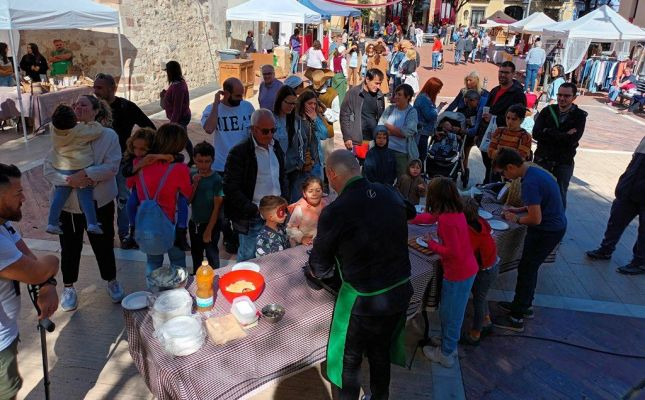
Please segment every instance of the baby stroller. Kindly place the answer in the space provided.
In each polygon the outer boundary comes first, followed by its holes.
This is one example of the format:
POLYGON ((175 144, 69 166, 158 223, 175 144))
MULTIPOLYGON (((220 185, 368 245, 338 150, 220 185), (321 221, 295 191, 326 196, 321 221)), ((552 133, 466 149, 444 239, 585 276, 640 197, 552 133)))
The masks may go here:
POLYGON ((463 149, 464 138, 457 134, 450 132, 445 132, 443 126, 448 121, 452 127, 457 128, 465 129, 466 123, 466 118, 462 113, 452 112, 443 112, 438 116, 437 121, 436 133, 432 137, 429 144, 425 168, 426 174, 429 179, 436 176, 442 176, 452 178, 456 183, 459 174, 464 174, 463 159, 464 154, 463 149), (441 140, 438 136, 442 136, 441 140))

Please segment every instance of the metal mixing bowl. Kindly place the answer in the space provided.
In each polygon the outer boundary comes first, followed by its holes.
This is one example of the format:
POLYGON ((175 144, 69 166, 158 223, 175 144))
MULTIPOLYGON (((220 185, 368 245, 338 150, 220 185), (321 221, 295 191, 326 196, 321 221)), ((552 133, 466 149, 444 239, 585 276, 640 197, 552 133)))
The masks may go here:
POLYGON ((283 317, 285 313, 285 308, 278 304, 268 304, 262 308, 261 312, 263 316, 268 322, 273 323, 279 322, 283 317))

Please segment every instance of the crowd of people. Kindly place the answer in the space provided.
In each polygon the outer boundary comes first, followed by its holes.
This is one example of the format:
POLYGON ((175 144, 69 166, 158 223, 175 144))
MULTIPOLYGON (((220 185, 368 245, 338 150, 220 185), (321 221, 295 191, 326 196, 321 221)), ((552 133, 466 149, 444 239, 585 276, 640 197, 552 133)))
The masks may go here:
MULTIPOLYGON (((147 255, 145 281, 152 290, 162 288, 186 270, 185 251, 191 251, 193 275, 205 257, 213 268, 220 268, 219 240, 222 235, 224 249, 243 261, 303 245, 312 245, 309 274, 320 280, 340 273, 342 281, 330 334, 328 357, 328 376, 346 398, 358 398, 360 365, 365 353, 370 361, 372 397, 387 398, 390 362, 396 362, 398 345, 384 346, 400 336, 412 290, 407 240, 409 224, 438 224, 437 233, 423 237, 429 248, 441 257, 443 271, 440 307, 442 337, 439 346, 425 346, 423 352, 431 361, 450 368, 457 358, 457 343, 478 344, 493 327, 521 332, 534 313, 532 306, 540 266, 561 241, 568 227, 565 212, 568 186, 574 171, 576 149, 585 129, 587 114, 574 103, 579 89, 566 80, 560 64, 551 69, 552 84, 544 90, 547 102, 532 125, 527 125, 527 90, 533 92, 535 65, 545 63, 539 44, 530 51, 525 85, 516 79, 515 65, 508 61, 499 65, 497 85, 488 91, 475 70, 465 76, 464 84, 450 104, 437 104, 444 82, 433 76, 421 85, 416 71, 422 64, 417 48, 423 32, 412 24, 406 32, 394 24, 381 26, 375 21, 366 33, 378 39, 367 43, 365 34, 333 35, 326 50, 317 40, 305 54, 305 79, 295 74, 279 82, 272 65, 262 65, 257 109, 244 98, 245 86, 236 78, 227 78, 203 111, 200 126, 214 139, 193 145, 186 130, 191 119, 188 87, 178 61, 165 63, 168 85, 159 98, 169 122, 157 127, 134 103, 116 96, 116 80, 109 74, 96 75, 93 95, 82 96, 73 106, 59 105, 52 117, 52 149, 44 163, 44 175, 52 186, 52 202, 46 231, 60 236, 63 285, 59 308, 67 312, 78 308, 77 282, 85 230, 111 300, 118 304, 125 295, 117 276, 113 242, 116 233, 124 250, 138 248, 147 255), (489 223, 478 215, 478 203, 459 194, 455 176, 444 174, 435 161, 461 153, 458 169, 463 187, 471 183, 468 157, 475 145, 480 150, 485 170, 483 183, 504 186, 504 181, 516 182, 522 206, 505 208, 503 219, 527 227, 513 301, 497 304, 507 314, 493 320, 488 309, 487 295, 499 272, 499 259, 489 223), (466 305, 472 291, 474 315, 470 328, 462 334, 466 305), (339 123, 344 149, 334 150, 334 123, 339 123), (170 260, 169 270, 162 266, 165 254, 170 260)), ((4 301, 15 288, 11 280, 41 285, 41 318, 48 318, 57 308, 54 277, 60 264, 54 256, 34 257, 10 223, 19 220, 23 197, 18 168, 0 164, 0 292, 4 301)), ((637 154, 620 183, 602 247, 586 254, 593 259, 609 258, 625 226, 642 208, 642 173, 636 171, 644 160, 637 154)), ((487 60, 488 34, 455 30, 455 64, 487 60)), ((11 320, 0 346, 15 359, 18 307, 12 303, 11 320)), ((629 274, 644 273, 642 246, 636 246, 633 262, 618 271, 629 274)), ((36 45, 30 43, 30 75, 48 68, 36 45)), ((300 62, 300 36, 297 28, 289 40, 294 74, 300 62)), ((15 368, 0 385, 0 393, 14 393, 20 382, 15 368)), ((432 48, 432 70, 439 69, 443 50, 438 38, 432 48)), ((65 49, 57 47, 57 63, 67 62, 65 49)), ((245 50, 255 50, 251 31, 245 50)), ((7 54, 0 43, 0 69, 7 54)))

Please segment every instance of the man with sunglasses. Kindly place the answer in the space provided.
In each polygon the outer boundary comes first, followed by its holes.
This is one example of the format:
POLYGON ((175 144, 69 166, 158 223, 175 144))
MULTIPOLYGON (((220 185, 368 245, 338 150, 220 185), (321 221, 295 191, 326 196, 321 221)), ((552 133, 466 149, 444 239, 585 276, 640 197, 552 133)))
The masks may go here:
POLYGON ((275 77, 275 70, 273 66, 269 64, 266 64, 261 67, 261 71, 263 80, 259 87, 258 101, 261 109, 262 108, 273 110, 276 97, 279 90, 284 84, 275 77))
POLYGON ((534 159, 536 163, 553 174, 557 180, 564 206, 566 209, 566 197, 569 184, 574 168, 574 159, 579 142, 584 132, 588 113, 579 108, 573 103, 576 98, 577 88, 573 83, 565 82, 559 87, 557 95, 557 104, 546 106, 539 114, 536 119, 532 134, 537 143, 534 159))
POLYGON ((237 254, 237 261, 244 261, 255 257, 257 237, 263 225, 259 210, 260 201, 264 196, 271 195, 288 198, 288 187, 284 165, 284 154, 279 144, 273 137, 276 130, 274 114, 268 109, 260 109, 253 112, 251 119, 251 136, 231 149, 225 164, 224 175, 224 204, 225 212, 232 222, 235 230, 239 235, 239 248, 237 254))

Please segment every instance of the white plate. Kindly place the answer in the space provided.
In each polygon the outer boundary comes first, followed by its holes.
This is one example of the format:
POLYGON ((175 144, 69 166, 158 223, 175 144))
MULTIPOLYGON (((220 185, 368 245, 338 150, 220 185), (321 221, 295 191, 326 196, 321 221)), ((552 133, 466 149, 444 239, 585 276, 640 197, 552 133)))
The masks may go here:
POLYGON ((425 211, 425 206, 423 205, 416 205, 415 208, 417 213, 424 213, 425 211))
POLYGON ((258 264, 251 262, 241 262, 234 265, 231 270, 233 271, 242 270, 251 270, 257 272, 261 271, 260 270, 260 266, 258 264))
POLYGON ((426 248, 428 248, 428 243, 422 238, 421 237, 417 237, 416 239, 416 243, 420 246, 426 248))
POLYGON ((488 222, 492 229, 499 231, 509 230, 509 225, 505 222, 500 220, 489 220, 488 222))
POLYGON ((485 210, 480 208, 478 211, 479 216, 487 220, 489 220, 493 218, 493 214, 485 210))
POLYGON ((147 307, 147 297, 152 294, 147 291, 139 291, 130 294, 123 299, 121 303, 122 307, 128 310, 138 310, 143 309, 147 307))

